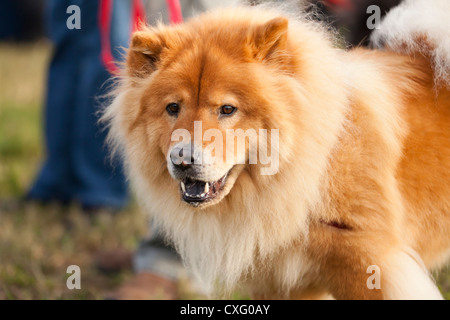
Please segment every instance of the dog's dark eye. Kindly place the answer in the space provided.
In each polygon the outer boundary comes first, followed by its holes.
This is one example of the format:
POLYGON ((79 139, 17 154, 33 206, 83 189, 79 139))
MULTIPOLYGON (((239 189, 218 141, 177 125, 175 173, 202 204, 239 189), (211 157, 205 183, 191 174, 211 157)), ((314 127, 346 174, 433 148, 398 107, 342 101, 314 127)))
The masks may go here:
POLYGON ((235 113, 237 109, 237 108, 230 105, 225 105, 221 107, 220 112, 221 115, 229 116, 235 113))
POLYGON ((166 110, 167 111, 169 115, 173 116, 177 116, 179 112, 180 108, 180 106, 176 103, 169 103, 171 104, 167 105, 166 110))

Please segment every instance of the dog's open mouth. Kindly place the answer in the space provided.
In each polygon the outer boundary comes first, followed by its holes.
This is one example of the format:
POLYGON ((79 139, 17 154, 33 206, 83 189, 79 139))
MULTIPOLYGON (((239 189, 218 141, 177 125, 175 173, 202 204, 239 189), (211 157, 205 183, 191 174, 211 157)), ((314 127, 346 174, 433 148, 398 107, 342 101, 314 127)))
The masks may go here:
POLYGON ((190 178, 186 178, 180 182, 180 188, 182 195, 183 200, 188 203, 194 206, 198 206, 202 203, 210 201, 214 199, 219 195, 221 190, 224 188, 229 172, 217 181, 208 182, 197 180, 190 178))

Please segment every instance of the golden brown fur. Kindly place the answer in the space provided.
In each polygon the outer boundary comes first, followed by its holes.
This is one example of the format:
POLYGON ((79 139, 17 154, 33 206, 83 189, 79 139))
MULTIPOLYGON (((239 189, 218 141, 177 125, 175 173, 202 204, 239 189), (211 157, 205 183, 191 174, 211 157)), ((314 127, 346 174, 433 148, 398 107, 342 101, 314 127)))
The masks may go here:
POLYGON ((450 94, 446 86, 435 87, 432 68, 428 59, 387 52, 358 49, 347 52, 334 48, 327 34, 315 23, 286 18, 269 10, 239 8, 224 10, 200 16, 183 25, 152 28, 134 35, 128 58, 124 78, 105 117, 111 123, 111 139, 123 152, 131 180, 139 198, 194 272, 208 284, 219 283, 222 289, 229 290, 238 285, 244 286, 257 298, 318 298, 329 294, 338 299, 423 298, 440 296, 422 266, 421 259, 427 268, 437 268, 448 258, 450 247, 450 94), (203 129, 251 128, 280 129, 280 164, 278 174, 271 176, 260 176, 260 165, 236 165, 221 201, 203 208, 194 208, 181 201, 178 183, 169 175, 166 159, 172 145, 171 134, 177 128, 192 130, 195 120, 202 120, 203 129), (218 120, 214 110, 224 102, 238 105, 239 113, 227 120, 218 120), (381 289, 369 290, 367 268, 372 265, 380 266, 381 274, 381 289), (165 106, 173 100, 182 101, 182 110, 177 120, 166 116, 165 106))

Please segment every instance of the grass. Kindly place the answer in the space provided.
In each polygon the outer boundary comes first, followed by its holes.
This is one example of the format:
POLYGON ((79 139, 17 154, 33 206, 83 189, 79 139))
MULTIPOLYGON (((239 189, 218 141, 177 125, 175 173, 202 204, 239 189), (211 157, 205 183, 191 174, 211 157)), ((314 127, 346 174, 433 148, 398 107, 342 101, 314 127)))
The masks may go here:
POLYGON ((45 69, 49 56, 50 49, 48 45, 42 44, 38 45, 14 47, 7 45, 0 45, 0 169, 0 197, 18 196, 27 186, 42 157, 41 128, 41 103, 45 80, 45 69))
MULTIPOLYGON (((85 216, 77 206, 63 207, 55 205, 45 206, 34 205, 14 206, 6 199, 16 199, 23 196, 33 179, 41 163, 43 154, 41 113, 46 74, 51 48, 46 42, 30 45, 0 45, 0 299, 102 299, 111 291, 132 275, 130 271, 107 275, 99 272, 95 265, 95 257, 99 251, 119 249, 134 250, 141 236, 146 232, 146 220, 137 207, 133 204, 124 212, 114 215, 105 213, 91 217, 85 216), (70 290, 66 288, 67 268, 71 265, 78 265, 81 269, 81 290, 70 290)), ((435 275, 440 287, 446 298, 450 300, 450 268, 435 275)), ((182 298, 193 298, 192 294, 187 290, 182 294, 182 298)))
POLYGON ((122 281, 130 276, 131 272, 123 272, 112 275, 106 275, 99 272, 95 266, 95 256, 97 252, 107 249, 126 248, 133 249, 138 239, 139 231, 143 228, 138 224, 141 220, 136 210, 114 216, 106 213, 98 215, 93 219, 89 219, 80 212, 77 207, 67 208, 56 206, 41 207, 32 205, 15 212, 2 213, 0 228, 1 267, 0 272, 0 299, 102 299, 122 281), (81 290, 68 290, 66 286, 67 268, 71 265, 78 265, 81 270, 81 290))
POLYGON ((101 251, 119 249, 134 250, 141 236, 145 233, 146 220, 137 207, 133 205, 124 212, 114 215, 102 213, 94 217, 87 217, 76 205, 65 207, 56 205, 42 206, 35 204, 17 206, 11 199, 20 199, 32 182, 43 158, 42 127, 42 108, 43 96, 46 80, 46 72, 52 48, 45 42, 31 45, 0 45, 0 299, 101 299, 131 275, 131 270, 111 275, 102 274, 97 269, 95 263, 96 254, 101 251), (81 269, 81 290, 68 290, 66 286, 66 268, 71 265, 78 265, 81 269))

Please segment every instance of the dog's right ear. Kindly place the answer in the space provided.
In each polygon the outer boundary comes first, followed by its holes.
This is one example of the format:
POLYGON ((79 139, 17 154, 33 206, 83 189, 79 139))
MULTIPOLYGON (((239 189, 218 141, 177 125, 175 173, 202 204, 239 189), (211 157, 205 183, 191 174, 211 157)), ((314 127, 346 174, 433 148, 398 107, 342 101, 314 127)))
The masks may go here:
POLYGON ((162 38, 157 33, 150 31, 139 31, 134 33, 132 37, 130 47, 127 58, 127 69, 129 76, 143 78, 149 75, 155 71, 160 61, 161 54, 165 46, 165 43, 162 38))
POLYGON ((247 44, 247 52, 249 56, 258 60, 266 61, 272 58, 277 58, 277 56, 286 56, 278 53, 285 51, 288 35, 288 26, 289 22, 287 18, 283 17, 278 17, 269 21, 250 30, 248 35, 247 44))

